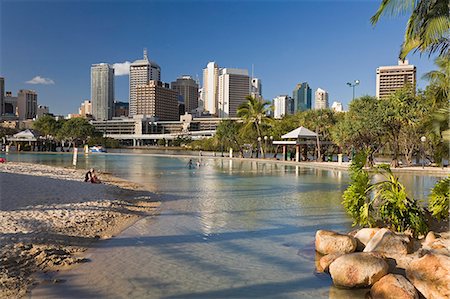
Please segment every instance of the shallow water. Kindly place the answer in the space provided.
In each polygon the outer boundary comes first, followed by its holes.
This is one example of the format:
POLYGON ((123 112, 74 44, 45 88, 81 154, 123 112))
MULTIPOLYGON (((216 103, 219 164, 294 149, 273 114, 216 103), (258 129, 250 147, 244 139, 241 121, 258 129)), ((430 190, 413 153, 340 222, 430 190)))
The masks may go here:
MULTIPOLYGON (((79 158, 79 168, 93 167, 142 184, 154 192, 162 202, 161 215, 142 219, 115 238, 99 242, 88 253, 89 262, 54 277, 66 281, 59 284, 41 284, 32 291, 31 298, 247 298, 255 297, 280 298, 364 298, 365 290, 347 291, 334 288, 329 277, 315 272, 314 236, 317 229, 330 229, 344 232, 351 229, 351 222, 340 205, 341 195, 348 182, 347 172, 322 170, 292 166, 204 158, 200 169, 187 169, 188 158, 169 158, 146 155, 122 155, 106 154, 79 158)), ((68 166, 71 162, 71 155, 20 154, 11 156, 8 160, 16 160, 68 166)), ((422 176, 409 175, 402 178, 416 196, 425 196, 430 188, 438 178, 422 176)))

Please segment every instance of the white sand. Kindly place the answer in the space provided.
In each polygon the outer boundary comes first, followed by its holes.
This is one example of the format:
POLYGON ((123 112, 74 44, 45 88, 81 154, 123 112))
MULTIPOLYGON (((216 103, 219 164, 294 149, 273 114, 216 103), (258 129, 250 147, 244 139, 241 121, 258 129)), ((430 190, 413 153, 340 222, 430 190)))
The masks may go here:
POLYGON ((25 295, 27 289, 33 282, 31 274, 38 271, 55 270, 83 261, 83 257, 73 255, 85 251, 92 242, 100 238, 107 238, 118 233, 140 217, 155 213, 160 203, 151 201, 149 192, 141 189, 136 185, 107 175, 99 174, 102 184, 92 184, 83 182, 85 171, 22 163, 0 164, 0 242, 2 246, 0 250, 0 298, 19 297, 25 295))

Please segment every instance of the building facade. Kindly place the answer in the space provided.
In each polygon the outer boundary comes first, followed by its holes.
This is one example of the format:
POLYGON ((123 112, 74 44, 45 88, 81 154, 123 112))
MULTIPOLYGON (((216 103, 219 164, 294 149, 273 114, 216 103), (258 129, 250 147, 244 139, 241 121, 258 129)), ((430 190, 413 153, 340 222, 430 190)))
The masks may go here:
POLYGON ((148 117, 152 117, 159 120, 179 120, 178 103, 178 92, 169 88, 169 84, 154 80, 151 80, 146 84, 136 86, 136 115, 144 115, 148 117))
POLYGON ((262 84, 261 79, 256 78, 252 78, 251 81, 251 95, 256 98, 262 99, 262 84))
POLYGON ((376 98, 386 98, 388 97, 397 90, 401 89, 409 85, 415 93, 416 85, 416 67, 413 65, 409 65, 408 60, 403 61, 399 60, 398 65, 394 66, 381 66, 377 68, 376 73, 376 98))
POLYGON ((12 117, 16 117, 18 115, 18 111, 17 107, 18 97, 16 96, 12 96, 12 92, 8 91, 7 91, 4 98, 4 116, 12 117))
POLYGON ((5 92, 5 81, 3 77, 0 77, 0 118, 5 112, 4 102, 5 92))
POLYGON ((331 107, 332 110, 336 112, 343 112, 344 110, 343 111, 343 106, 341 102, 334 101, 331 107))
POLYGON ((129 115, 132 116, 138 114, 137 109, 137 92, 136 87, 139 85, 143 85, 147 84, 150 80, 161 81, 161 69, 159 65, 152 61, 148 60, 147 50, 144 48, 143 59, 134 61, 130 66, 129 83, 129 115))
POLYGON ((298 83, 293 92, 294 108, 294 113, 301 111, 310 110, 312 107, 312 91, 307 82, 298 83))
POLYGON ((246 101, 246 97, 251 94, 251 81, 248 75, 248 71, 244 69, 237 69, 225 68, 220 71, 219 81, 218 104, 218 116, 221 118, 228 118, 237 116, 237 110, 240 104, 246 101))
POLYGON ((85 100, 81 105, 79 109, 79 113, 81 116, 82 117, 92 116, 92 104, 90 100, 85 100))
POLYGON ((45 115, 46 115, 50 114, 49 109, 49 107, 48 106, 38 105, 37 108, 36 119, 45 115))
POLYGON ((29 90, 21 90, 18 92, 17 101, 17 109, 19 120, 21 120, 32 119, 36 117, 38 104, 37 106, 37 94, 35 91, 29 90))
POLYGON ((283 118, 285 115, 292 114, 292 102, 293 102, 292 98, 287 95, 280 95, 273 99, 273 104, 274 118, 279 119, 283 118))
POLYGON ((193 80, 191 76, 182 76, 175 81, 171 83, 171 88, 176 91, 182 96, 185 109, 186 113, 190 113, 198 107, 199 98, 198 100, 199 93, 199 87, 195 80, 193 80))
POLYGON ((203 71, 203 87, 202 91, 204 110, 209 112, 212 115, 217 115, 218 98, 219 78, 219 66, 214 62, 209 62, 206 67, 203 71))
POLYGON ((318 88, 315 93, 315 109, 317 110, 321 109, 325 109, 329 108, 328 93, 328 92, 320 88, 318 88))
POLYGON ((129 104, 128 102, 114 101, 114 112, 113 116, 116 117, 128 116, 129 114, 129 104))
POLYGON ((92 114, 94 118, 98 120, 102 120, 111 119, 113 115, 114 87, 114 69, 111 65, 104 63, 94 64, 91 67, 91 94, 92 114))

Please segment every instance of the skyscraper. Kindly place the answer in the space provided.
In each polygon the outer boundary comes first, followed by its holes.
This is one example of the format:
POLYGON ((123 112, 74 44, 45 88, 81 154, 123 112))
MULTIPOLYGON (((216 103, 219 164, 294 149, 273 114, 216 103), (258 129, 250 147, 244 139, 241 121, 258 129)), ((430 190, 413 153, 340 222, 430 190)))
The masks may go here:
POLYGON ((93 117, 97 120, 104 120, 111 119, 113 115, 114 89, 114 69, 111 65, 104 63, 94 64, 91 67, 91 95, 92 113, 93 117))
POLYGON ((159 120, 179 120, 178 101, 178 92, 169 88, 169 84, 154 80, 151 80, 145 84, 136 86, 136 115, 144 115, 148 117, 153 117, 159 120))
POLYGON ((171 88, 177 91, 183 98, 186 112, 189 113, 198 107, 198 98, 199 94, 198 85, 192 78, 191 76, 182 76, 175 81, 171 83, 171 88))
POLYGON ((204 110, 208 112, 213 115, 217 115, 218 95, 219 69, 218 65, 214 62, 209 62, 206 67, 203 71, 203 100, 204 110))
POLYGON ((251 81, 251 95, 256 98, 262 99, 262 84, 261 79, 256 78, 252 78, 251 81))
POLYGON ((377 68, 376 73, 376 97, 380 98, 384 98, 388 97, 397 90, 409 85, 415 93, 416 83, 416 66, 408 64, 408 60, 403 61, 399 60, 397 66, 381 66, 377 68))
POLYGON ((297 85, 293 92, 294 108, 294 113, 301 111, 310 110, 312 107, 312 95, 311 89, 306 81, 305 82, 297 84, 297 85))
POLYGON ((4 104, 5 90, 5 82, 3 77, 0 77, 0 118, 5 112, 4 104))
POLYGON ((18 92, 17 103, 17 107, 19 120, 21 120, 32 119, 36 117, 37 109, 37 94, 35 91, 29 90, 21 90, 18 92))
POLYGON ((291 112, 292 98, 286 95, 280 95, 273 99, 274 114, 274 118, 278 119, 282 118, 286 115, 291 114, 291 112))
POLYGON ((132 116, 138 114, 136 110, 137 105, 136 100, 136 86, 147 84, 151 80, 161 81, 161 69, 159 65, 152 61, 148 59, 147 51, 145 48, 143 54, 143 59, 134 61, 130 66, 129 85, 129 115, 132 116))
POLYGON ((251 81, 248 75, 248 71, 244 69, 237 69, 225 68, 221 69, 219 78, 218 107, 218 116, 222 118, 233 117, 237 117, 237 112, 238 106, 242 103, 246 101, 246 97, 250 95, 251 91, 251 81))
POLYGON ((315 93, 315 109, 317 110, 321 109, 325 109, 329 107, 328 96, 328 92, 320 88, 318 88, 315 93))

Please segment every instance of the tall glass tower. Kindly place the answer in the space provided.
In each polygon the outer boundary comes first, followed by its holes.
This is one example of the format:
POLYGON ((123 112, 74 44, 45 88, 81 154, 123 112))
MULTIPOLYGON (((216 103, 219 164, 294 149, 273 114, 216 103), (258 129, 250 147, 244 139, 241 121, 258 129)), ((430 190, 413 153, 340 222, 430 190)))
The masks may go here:
POLYGON ((297 85, 293 92, 294 108, 294 113, 301 111, 310 110, 312 107, 312 91, 307 82, 303 82, 298 84, 297 85))
POLYGON ((114 69, 111 65, 104 63, 96 64, 91 66, 91 97, 92 111, 93 117, 97 120, 108 120, 112 118, 113 114, 114 90, 114 69))

